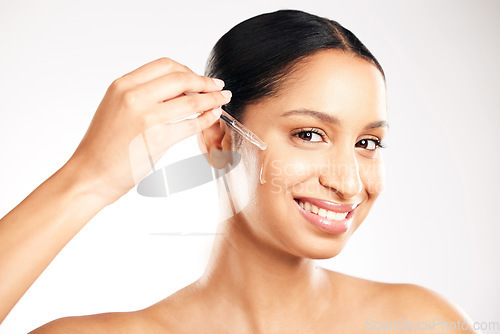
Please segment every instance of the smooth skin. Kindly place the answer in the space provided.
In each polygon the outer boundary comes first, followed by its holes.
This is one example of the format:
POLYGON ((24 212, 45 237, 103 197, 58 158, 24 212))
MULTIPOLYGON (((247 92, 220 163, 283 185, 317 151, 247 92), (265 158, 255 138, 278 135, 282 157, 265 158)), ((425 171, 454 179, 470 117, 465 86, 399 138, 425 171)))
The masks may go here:
MULTIPOLYGON (((203 127, 198 137, 202 152, 235 149, 242 155, 242 161, 227 177, 232 203, 228 202, 224 186, 219 184, 220 212, 224 217, 234 208, 238 211, 220 222, 211 257, 204 274, 194 283, 144 310, 57 319, 32 333, 356 333, 376 332, 414 333, 415 329, 382 331, 383 323, 398 322, 401 318, 411 323, 436 320, 471 323, 464 313, 436 293, 415 285, 381 283, 348 276, 318 267, 312 259, 334 257, 340 252, 351 235, 361 224, 381 191, 383 183, 382 154, 379 149, 371 150, 364 140, 383 140, 387 130, 384 126, 366 129, 367 124, 387 120, 385 83, 377 68, 366 61, 342 52, 329 50, 319 52, 298 64, 296 70, 282 85, 278 96, 265 99, 248 107, 243 122, 270 146, 263 153, 244 140, 239 148, 234 146, 234 133, 221 121, 203 127), (307 222, 297 210, 293 198, 302 196, 344 203, 360 203, 348 232, 338 235, 328 234, 307 222), (314 110, 335 118, 338 122, 333 123, 306 114, 282 116, 284 112, 301 109, 314 110), (303 135, 312 128, 321 133, 303 135), (325 165, 331 168, 312 168, 325 165)), ((99 209, 103 203, 110 204, 132 185, 116 185, 109 176, 88 172, 74 182, 76 190, 68 195, 56 180, 48 190, 53 198, 51 203, 61 202, 57 210, 45 213, 45 224, 53 229, 41 238, 53 243, 44 258, 29 259, 31 265, 39 267, 39 271, 16 275, 30 282, 16 288, 21 295, 63 246, 99 209), (70 212, 67 207, 78 208, 79 201, 92 204, 79 211, 79 225, 63 216, 55 219, 56 212, 70 212), (110 182, 114 185, 111 194, 95 194, 89 185, 110 182), (68 226, 62 237, 54 227, 68 226)), ((44 207, 40 196, 30 199, 30 204, 20 208, 17 221, 23 222, 44 207)), ((8 249, 12 259, 17 252, 26 255, 10 262, 27 261, 30 247, 29 241, 17 249, 8 249)), ((71 180, 75 170, 94 170, 76 163, 62 175, 71 180)), ((8 236, 20 235, 19 240, 35 239, 34 234, 11 229, 8 236)), ((446 331, 440 327, 425 332, 444 333, 475 333, 471 331, 446 331)), ((9 276, 9 284, 15 286, 14 280, 9 276)))

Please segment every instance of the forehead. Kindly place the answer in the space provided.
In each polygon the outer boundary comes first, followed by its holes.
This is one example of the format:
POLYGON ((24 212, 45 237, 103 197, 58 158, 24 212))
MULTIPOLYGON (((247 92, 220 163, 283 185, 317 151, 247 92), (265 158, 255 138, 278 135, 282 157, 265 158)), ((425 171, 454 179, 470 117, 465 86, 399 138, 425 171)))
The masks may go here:
POLYGON ((384 78, 376 66, 366 60, 352 54, 337 50, 324 50, 312 55, 298 63, 280 86, 277 99, 269 99, 280 105, 272 110, 280 109, 280 111, 301 108, 317 110, 334 114, 340 119, 358 116, 363 119, 386 119, 386 91, 384 78))

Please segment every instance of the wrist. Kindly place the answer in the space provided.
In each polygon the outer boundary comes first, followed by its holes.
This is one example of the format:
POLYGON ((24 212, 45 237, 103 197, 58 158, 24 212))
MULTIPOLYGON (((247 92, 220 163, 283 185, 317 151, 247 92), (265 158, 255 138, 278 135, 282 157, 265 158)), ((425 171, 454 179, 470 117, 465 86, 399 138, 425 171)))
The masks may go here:
POLYGON ((68 162, 55 173, 61 183, 65 188, 76 196, 80 197, 84 197, 89 199, 98 206, 102 208, 116 201, 119 198, 113 198, 107 188, 104 180, 101 179, 92 175, 85 169, 84 165, 80 163, 72 157, 68 162))

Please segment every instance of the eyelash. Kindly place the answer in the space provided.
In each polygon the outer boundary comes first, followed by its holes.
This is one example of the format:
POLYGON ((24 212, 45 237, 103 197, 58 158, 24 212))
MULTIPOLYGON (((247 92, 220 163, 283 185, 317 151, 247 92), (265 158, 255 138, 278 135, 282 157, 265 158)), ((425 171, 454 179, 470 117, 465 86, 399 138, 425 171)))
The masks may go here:
POLYGON ((318 129, 314 128, 309 128, 311 129, 301 129, 292 134, 292 136, 294 136, 304 141, 308 141, 299 137, 300 134, 309 133, 313 133, 317 134, 324 140, 326 136, 325 134, 318 129))
MULTIPOLYGON (((324 140, 326 136, 325 134, 318 129, 314 128, 309 128, 311 129, 301 129, 291 135, 300 139, 299 136, 300 134, 309 133, 313 133, 317 134, 324 140)), ((364 138, 366 139, 361 139, 356 145, 363 140, 367 140, 372 141, 374 142, 376 147, 374 150, 378 148, 386 148, 386 145, 381 140, 372 138, 364 138)), ((308 142, 307 140, 301 140, 308 142)))
POLYGON ((385 148, 386 146, 385 144, 378 139, 368 138, 364 138, 366 139, 361 139, 358 143, 364 140, 374 141, 372 142, 374 142, 376 147, 372 150, 376 150, 378 148, 385 148))

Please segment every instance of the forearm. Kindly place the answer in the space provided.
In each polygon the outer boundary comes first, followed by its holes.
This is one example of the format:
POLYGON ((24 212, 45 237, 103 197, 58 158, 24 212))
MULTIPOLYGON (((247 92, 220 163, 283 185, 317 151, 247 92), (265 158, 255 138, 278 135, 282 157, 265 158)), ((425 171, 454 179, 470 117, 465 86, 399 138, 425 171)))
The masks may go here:
POLYGON ((90 219, 106 206, 106 202, 93 191, 97 185, 82 179, 77 167, 68 163, 38 187, 16 207, 0 220, 0 323, 39 276, 61 250, 81 229, 90 219))

